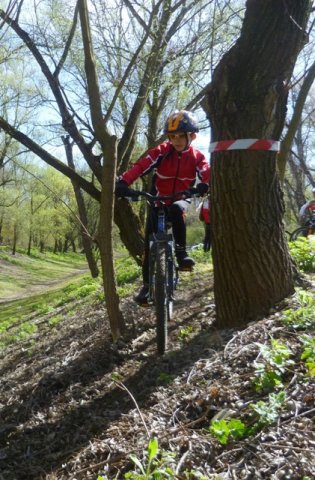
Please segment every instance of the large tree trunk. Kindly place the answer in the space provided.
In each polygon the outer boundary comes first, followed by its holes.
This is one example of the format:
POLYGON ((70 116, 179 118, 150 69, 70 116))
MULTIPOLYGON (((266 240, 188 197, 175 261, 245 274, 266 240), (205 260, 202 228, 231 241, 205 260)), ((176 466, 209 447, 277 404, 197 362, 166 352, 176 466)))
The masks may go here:
MULTIPOLYGON (((218 327, 232 327, 239 326, 266 314, 272 306, 293 292, 293 270, 285 238, 282 220, 284 211, 284 206, 276 169, 276 153, 266 151, 232 150, 212 153, 211 196, 212 200, 213 250, 215 295, 218 327)), ((287 97, 287 88, 298 53, 303 46, 305 27, 311 5, 311 0, 287 0, 281 3, 270 0, 247 0, 246 13, 240 37, 232 48, 222 59, 214 73, 213 81, 204 101, 203 105, 211 124, 213 141, 244 139, 279 139, 285 120, 287 97)))

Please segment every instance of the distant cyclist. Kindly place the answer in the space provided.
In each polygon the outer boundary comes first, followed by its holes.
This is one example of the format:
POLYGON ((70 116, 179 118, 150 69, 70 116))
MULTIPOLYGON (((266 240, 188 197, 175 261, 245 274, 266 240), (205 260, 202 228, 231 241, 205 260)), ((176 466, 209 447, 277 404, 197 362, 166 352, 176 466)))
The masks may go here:
POLYGON ((299 223, 303 226, 310 226, 312 222, 313 223, 314 223, 315 217, 315 187, 312 188, 313 199, 310 200, 304 204, 301 208, 299 212, 299 223))
MULTIPOLYGON (((167 117, 163 132, 168 136, 168 140, 149 150, 145 157, 141 158, 127 171, 120 176, 116 184, 116 196, 128 196, 128 187, 141 176, 154 172, 151 193, 157 195, 170 195, 176 192, 185 190, 194 185, 198 177, 200 181, 196 186, 201 196, 206 194, 208 189, 210 169, 209 164, 202 152, 190 145, 196 137, 199 130, 195 117, 191 112, 184 110, 176 110, 167 117)), ((175 252, 179 268, 185 270, 191 269, 195 263, 193 259, 188 256, 186 249, 186 224, 185 220, 189 202, 179 198, 166 202, 168 219, 171 223, 175 242, 175 252)), ((157 209, 152 208, 149 213, 146 226, 145 239, 145 248, 142 271, 143 275, 143 285, 135 300, 139 305, 147 305, 149 273, 148 256, 149 250, 149 237, 157 228, 157 209)))

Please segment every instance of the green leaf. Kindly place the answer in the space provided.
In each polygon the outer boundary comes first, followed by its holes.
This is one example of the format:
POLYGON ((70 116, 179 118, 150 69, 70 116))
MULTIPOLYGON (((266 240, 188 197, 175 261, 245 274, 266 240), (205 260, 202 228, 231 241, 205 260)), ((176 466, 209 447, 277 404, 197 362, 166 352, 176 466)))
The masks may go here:
POLYGON ((158 441, 156 437, 149 441, 148 448, 148 457, 150 463, 154 458, 156 458, 158 451, 158 441))
POLYGON ((233 437, 235 440, 243 438, 246 433, 246 426, 241 420, 237 419, 232 419, 228 421, 223 419, 221 420, 216 420, 212 422, 210 427, 210 431, 217 439, 222 445, 226 445, 229 439, 229 437, 233 437))
POLYGON ((230 431, 227 425, 227 422, 223 419, 221 420, 215 420, 215 421, 211 423, 210 429, 210 433, 212 433, 222 445, 226 445, 227 444, 230 431))
POLYGON ((246 432, 246 427, 244 423, 239 419, 231 419, 228 424, 229 429, 230 427, 230 431, 231 437, 232 435, 234 439, 239 439, 243 438, 246 432))
POLYGON ((140 461, 135 455, 131 454, 130 457, 130 458, 139 469, 140 469, 141 473, 145 474, 145 470, 144 470, 143 466, 140 461))

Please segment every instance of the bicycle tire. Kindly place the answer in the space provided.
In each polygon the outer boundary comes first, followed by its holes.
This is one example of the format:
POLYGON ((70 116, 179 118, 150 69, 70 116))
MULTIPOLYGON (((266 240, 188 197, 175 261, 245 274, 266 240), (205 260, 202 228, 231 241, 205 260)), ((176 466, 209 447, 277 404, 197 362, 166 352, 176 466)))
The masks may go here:
POLYGON ((304 227, 300 227, 293 231, 290 237, 290 241, 294 241, 298 239, 299 237, 303 237, 305 238, 307 237, 309 233, 308 234, 309 227, 305 226, 304 227))
POLYGON ((168 275, 167 268, 167 258, 165 245, 157 245, 157 253, 155 267, 155 298, 156 320, 157 349, 159 355, 163 355, 167 349, 168 334, 167 329, 167 325, 169 313, 168 308, 169 302, 167 288, 168 281, 167 276, 168 275))

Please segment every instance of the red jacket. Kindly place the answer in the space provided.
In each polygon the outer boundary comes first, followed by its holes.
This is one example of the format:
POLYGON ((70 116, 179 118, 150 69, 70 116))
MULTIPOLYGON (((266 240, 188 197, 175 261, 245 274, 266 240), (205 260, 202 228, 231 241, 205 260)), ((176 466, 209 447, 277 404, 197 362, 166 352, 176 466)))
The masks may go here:
POLYGON ((205 157, 201 152, 190 145, 185 151, 177 152, 174 148, 171 143, 167 141, 149 150, 146 156, 140 159, 127 171, 118 178, 130 185, 141 176, 143 176, 154 170, 155 174, 153 179, 155 190, 157 195, 169 195, 175 192, 185 190, 194 184, 197 176, 202 182, 207 183, 209 182, 210 169, 209 164, 205 157))

